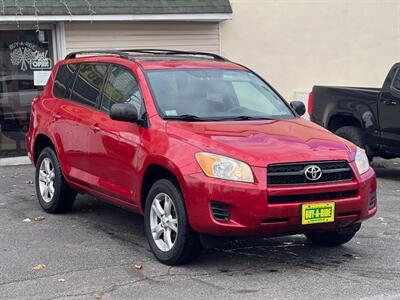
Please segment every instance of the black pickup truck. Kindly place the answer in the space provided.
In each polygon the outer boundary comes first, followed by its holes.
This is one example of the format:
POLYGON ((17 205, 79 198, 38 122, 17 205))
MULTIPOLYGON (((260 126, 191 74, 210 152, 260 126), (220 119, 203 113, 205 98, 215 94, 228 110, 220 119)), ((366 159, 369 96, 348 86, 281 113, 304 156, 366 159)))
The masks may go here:
POLYGON ((400 63, 396 63, 391 69, 385 80, 382 88, 339 87, 329 86, 314 86, 312 91, 309 96, 308 110, 312 121, 324 127, 342 137, 365 149, 370 160, 375 156, 379 156, 385 158, 391 158, 400 157, 400 63))

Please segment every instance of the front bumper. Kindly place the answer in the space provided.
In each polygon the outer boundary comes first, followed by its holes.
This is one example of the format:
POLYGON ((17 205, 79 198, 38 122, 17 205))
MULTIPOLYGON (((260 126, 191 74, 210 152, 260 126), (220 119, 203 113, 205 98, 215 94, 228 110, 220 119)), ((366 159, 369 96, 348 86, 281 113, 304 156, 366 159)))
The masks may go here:
MULTIPOLYGON (((195 231, 202 234, 217 236, 270 236, 301 233, 313 231, 329 231, 362 221, 373 216, 377 212, 376 199, 374 206, 370 206, 371 197, 376 197, 376 179, 374 171, 371 169, 361 176, 355 171, 355 166, 351 165, 354 175, 353 181, 297 186, 290 186, 268 187, 265 180, 260 180, 253 184, 228 181, 206 177, 202 172, 185 176, 186 186, 185 200, 190 224, 195 231), (301 225, 301 205, 305 203, 335 201, 335 221, 331 223, 326 223, 307 225, 301 225), (355 195, 341 199, 278 203, 270 203, 267 198, 272 195, 283 195, 287 196, 294 195, 345 191, 350 189, 358 191, 355 195), (214 218, 211 208, 211 202, 223 203, 229 207, 230 217, 228 221, 219 221, 214 218)), ((259 179, 265 177, 265 168, 253 168, 254 176, 259 179)))

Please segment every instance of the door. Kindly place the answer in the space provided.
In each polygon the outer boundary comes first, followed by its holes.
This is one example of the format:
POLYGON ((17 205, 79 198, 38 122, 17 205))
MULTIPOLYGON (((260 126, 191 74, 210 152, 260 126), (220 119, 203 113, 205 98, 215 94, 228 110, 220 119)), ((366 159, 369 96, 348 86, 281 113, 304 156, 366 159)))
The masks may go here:
POLYGON ((381 131, 381 137, 383 146, 386 153, 398 156, 400 155, 400 65, 396 66, 392 68, 382 90, 379 103, 379 119, 381 131))
POLYGON ((122 66, 116 65, 111 65, 108 77, 104 86, 104 91, 99 111, 93 114, 92 125, 93 130, 90 131, 89 159, 90 171, 90 182, 93 187, 108 195, 121 199, 132 204, 136 196, 135 194, 137 178, 138 154, 141 132, 146 129, 134 123, 115 121, 109 117, 109 112, 112 105, 116 103, 129 103, 135 105, 140 116, 144 110, 142 98, 138 83, 132 71, 122 66))
POLYGON ((53 55, 54 49, 52 41, 52 30, 41 30, 37 31, 33 29, 9 30, 0 30, 0 158, 4 157, 21 156, 26 155, 25 144, 25 135, 29 125, 32 99, 39 93, 42 88, 38 80, 38 75, 45 76, 49 75, 54 59, 53 55))
MULTIPOLYGON (((64 97, 58 97, 66 100, 59 100, 60 103, 54 112, 54 116, 56 125, 54 132, 58 135, 61 142, 62 160, 63 168, 66 175, 75 181, 87 186, 89 175, 88 151, 89 143, 89 134, 90 134, 93 116, 97 110, 97 104, 104 81, 108 66, 108 64, 96 63, 82 63, 79 67, 73 83, 64 97)), ((57 91, 62 85, 58 83, 56 78, 54 92, 57 95, 57 91)), ((62 74, 58 72, 57 77, 62 74)))

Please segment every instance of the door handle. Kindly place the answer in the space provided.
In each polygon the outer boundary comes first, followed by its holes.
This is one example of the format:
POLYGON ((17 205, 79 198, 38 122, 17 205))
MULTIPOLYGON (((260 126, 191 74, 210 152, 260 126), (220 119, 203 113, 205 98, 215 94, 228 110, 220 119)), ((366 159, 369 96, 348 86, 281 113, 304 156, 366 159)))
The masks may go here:
POLYGON ((393 106, 398 104, 398 102, 393 100, 385 100, 384 99, 383 104, 393 106))
POLYGON ((56 121, 60 119, 61 119, 61 115, 57 114, 56 115, 55 114, 53 118, 54 120, 55 121, 56 121))
POLYGON ((95 124, 90 127, 93 132, 96 133, 100 131, 100 128, 99 128, 97 123, 95 124))

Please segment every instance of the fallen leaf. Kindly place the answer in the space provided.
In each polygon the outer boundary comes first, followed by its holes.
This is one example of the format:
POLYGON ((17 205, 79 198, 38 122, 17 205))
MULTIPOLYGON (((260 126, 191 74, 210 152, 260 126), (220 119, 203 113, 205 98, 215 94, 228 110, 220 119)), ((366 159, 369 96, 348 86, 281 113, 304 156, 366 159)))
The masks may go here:
POLYGON ((37 270, 42 270, 47 267, 45 266, 47 265, 40 263, 38 264, 36 264, 33 268, 33 270, 39 271, 37 270))
POLYGON ((27 185, 32 185, 33 183, 34 182, 30 180, 25 182, 27 185))
POLYGON ((32 221, 31 220, 30 218, 25 218, 22 222, 28 223, 32 221))
POLYGON ((98 300, 102 299, 102 296, 99 294, 95 294, 95 299, 98 300))
POLYGON ((59 277, 58 282, 63 283, 61 282, 65 282, 65 279, 64 278, 60 278, 59 277))
POLYGON ((143 265, 139 264, 135 264, 133 265, 134 269, 139 270, 143 269, 143 265))
POLYGON ((45 220, 45 217, 43 216, 37 216, 39 217, 35 217, 34 220, 35 221, 41 221, 45 220))

